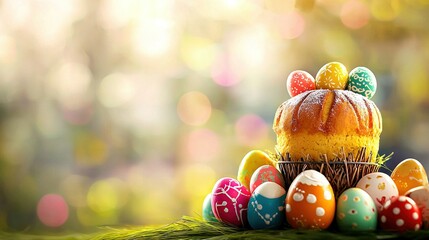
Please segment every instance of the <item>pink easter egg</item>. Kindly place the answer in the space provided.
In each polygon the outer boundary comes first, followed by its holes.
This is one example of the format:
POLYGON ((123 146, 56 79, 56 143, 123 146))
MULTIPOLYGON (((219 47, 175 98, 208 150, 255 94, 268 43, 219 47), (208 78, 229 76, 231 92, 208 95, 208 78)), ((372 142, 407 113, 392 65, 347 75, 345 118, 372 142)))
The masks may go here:
POLYGON ((291 72, 288 77, 286 82, 287 86, 287 90, 290 96, 293 97, 301 93, 312 90, 315 90, 316 88, 315 80, 312 75, 305 71, 300 70, 296 70, 292 72, 291 72))
POLYGON ((250 182, 250 191, 252 194, 254 190, 260 185, 265 182, 274 182, 278 184, 282 187, 285 188, 285 183, 282 175, 274 166, 270 165, 263 165, 258 168, 252 175, 250 182))
POLYGON ((247 212, 248 202, 251 195, 246 187, 241 184, 238 180, 232 178, 226 177, 218 180, 214 186, 212 193, 212 210, 214 215, 219 221, 232 226, 240 227, 244 227, 248 225, 247 216, 247 212))

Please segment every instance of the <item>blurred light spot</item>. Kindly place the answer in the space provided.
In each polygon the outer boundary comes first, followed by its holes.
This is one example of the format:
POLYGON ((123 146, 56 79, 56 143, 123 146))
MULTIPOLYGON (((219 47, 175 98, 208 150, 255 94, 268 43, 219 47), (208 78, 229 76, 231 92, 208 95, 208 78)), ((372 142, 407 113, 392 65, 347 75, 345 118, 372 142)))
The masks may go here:
POLYGON ((186 149, 188 153, 190 158, 195 161, 207 161, 214 160, 217 156, 219 152, 220 148, 219 143, 219 138, 216 133, 210 130, 206 129, 200 129, 194 131, 190 133, 186 139, 186 149))
POLYGON ((348 60, 356 58, 359 54, 356 44, 354 40, 351 36, 349 32, 345 31, 325 30, 323 37, 319 41, 322 45, 328 55, 335 59, 338 59, 346 64, 348 60))
POLYGON ((240 81, 240 78, 236 75, 231 66, 227 56, 222 56, 224 57, 219 58, 217 62, 213 67, 212 72, 212 77, 213 79, 218 85, 226 87, 232 86, 236 84, 240 81))
POLYGON ((236 123, 235 126, 236 135, 239 142, 244 145, 251 146, 256 145, 267 138, 268 134, 268 129, 267 125, 263 119, 257 115, 249 114, 250 115, 245 115, 239 118, 236 123))
POLYGON ((30 5, 32 3, 26 0, 4 0, 3 2, 2 0, 1 14, 5 23, 13 28, 17 28, 21 27, 25 24, 26 24, 28 19, 30 15, 31 10, 30 5))
POLYGON ((270 44, 272 39, 269 34, 267 27, 263 24, 255 24, 246 28, 232 37, 230 45, 231 53, 229 56, 230 64, 231 68, 238 77, 245 76, 253 76, 265 70, 269 65, 272 58, 269 54, 270 44))
POLYGON ((299 12, 295 11, 291 11, 287 13, 286 13, 281 16, 280 17, 279 21, 280 25, 280 29, 279 29, 282 36, 287 39, 293 39, 297 38, 303 34, 305 27, 305 21, 301 14, 299 12))
POLYGON ((17 55, 16 48, 16 44, 15 40, 11 37, 7 35, 0 34, 0 62, 4 67, 8 66, 12 66, 15 63, 17 55))
POLYGON ((30 165, 33 160, 35 155, 35 151, 34 144, 32 139, 35 139, 34 132, 30 124, 27 119, 21 118, 11 118, 4 122, 0 125, 1 129, 0 133, 1 135, 0 140, 2 141, 0 145, 1 152, 4 158, 9 164, 14 165, 30 165))
POLYGON ((173 22, 165 19, 152 19, 154 20, 144 22, 144 24, 141 24, 134 32, 134 45, 137 51, 143 55, 150 57, 154 57, 162 55, 167 53, 171 48, 173 43, 174 31, 174 26, 173 22))
POLYGON ((136 91, 134 79, 126 75, 119 73, 114 73, 105 77, 102 81, 98 89, 98 97, 101 103, 106 107, 119 107, 129 102, 134 96, 136 91))
POLYGON ((399 0, 374 0, 370 1, 370 6, 372 15, 378 20, 385 21, 390 21, 394 19, 400 14, 401 10, 401 4, 399 0))
POLYGON ((123 27, 127 25, 130 21, 134 15, 134 13, 138 4, 138 0, 102 0, 98 12, 98 19, 102 27, 106 29, 113 29, 123 27))
POLYGON ((125 184, 120 180, 115 178, 111 178, 106 180, 101 180, 94 183, 90 188, 87 195, 87 204, 94 212, 103 214, 105 212, 116 211, 122 207, 127 202, 128 198, 127 189, 125 184))
POLYGON ((69 215, 69 211, 68 206, 63 197, 59 195, 55 194, 47 194, 42 197, 39 202, 37 206, 37 213, 38 217, 43 224, 50 227, 59 227, 63 225, 67 220, 69 215))
POLYGON ((40 102, 37 110, 36 117, 36 125, 41 134, 45 137, 54 137, 58 136, 63 129, 64 125, 63 127, 62 121, 57 112, 51 104, 47 102, 40 102))
POLYGON ((72 175, 70 175, 66 176, 64 180, 61 183, 61 188, 65 192, 64 196, 67 200, 68 203, 72 206, 77 208, 79 207, 83 207, 87 206, 86 198, 86 194, 89 187, 88 185, 89 179, 89 178, 83 176, 70 174, 72 175))
POLYGON ((93 115, 93 107, 91 106, 83 106, 79 109, 73 109, 63 108, 62 110, 64 119, 68 122, 75 125, 84 125, 88 123, 91 119, 93 115))
MULTIPOLYGON (((271 12, 278 13, 285 13, 289 12, 294 9, 295 5, 295 0, 290 0, 286 1, 282 0, 263 0, 262 3, 263 1, 264 8, 271 12)), ((301 1, 303 0, 299 0, 297 1, 301 1)))
POLYGON ((192 91, 194 92, 189 92, 181 96, 177 105, 177 111, 180 118, 183 122, 189 125, 195 126, 199 126, 205 124, 211 116, 211 110, 212 110, 210 101, 207 96, 200 92, 192 91))
POLYGON ((346 27, 353 29, 357 29, 361 28, 367 24, 369 20, 370 15, 368 6, 364 3, 359 0, 348 0, 342 7, 340 15, 341 20, 346 27))
POLYGON ((72 109, 77 109, 87 102, 89 97, 89 86, 91 81, 92 75, 88 67, 80 63, 74 62, 67 62, 62 64, 56 69, 52 72, 48 80, 51 88, 51 92, 60 102, 63 106, 72 109))
POLYGON ((100 165, 105 162, 108 152, 108 148, 105 142, 101 139, 95 136, 88 133, 78 133, 74 140, 74 144, 75 158, 78 164, 84 166, 96 166, 100 165))
POLYGON ((182 40, 182 44, 180 50, 182 59, 189 68, 196 71, 207 71, 213 63, 216 53, 216 49, 214 44, 211 40, 204 38, 196 37, 192 37, 188 36, 182 40))
POLYGON ((187 165, 179 169, 179 178, 178 186, 180 190, 179 193, 181 196, 189 201, 189 209, 187 214, 195 215, 196 214, 200 214, 202 205, 205 195, 212 190, 214 184, 216 180, 216 174, 214 170, 207 165, 197 164, 187 165))

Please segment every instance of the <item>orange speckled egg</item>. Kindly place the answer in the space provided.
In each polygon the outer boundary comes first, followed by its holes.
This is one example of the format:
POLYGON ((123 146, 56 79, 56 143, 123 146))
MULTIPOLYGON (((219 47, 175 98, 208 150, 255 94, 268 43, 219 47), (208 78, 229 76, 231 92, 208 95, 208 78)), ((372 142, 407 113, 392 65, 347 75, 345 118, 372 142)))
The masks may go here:
POLYGON ((395 183, 398 189, 400 195, 405 195, 406 192, 411 189, 420 186, 424 186, 428 185, 428 178, 425 170, 421 163, 415 159, 410 158, 404 160, 398 164, 392 172, 391 177, 395 183))
POLYGON ((306 170, 298 175, 291 184, 287 193, 286 200, 286 217, 288 222, 293 228, 302 229, 327 229, 333 221, 335 214, 335 197, 331 185, 323 174, 314 170, 306 170))

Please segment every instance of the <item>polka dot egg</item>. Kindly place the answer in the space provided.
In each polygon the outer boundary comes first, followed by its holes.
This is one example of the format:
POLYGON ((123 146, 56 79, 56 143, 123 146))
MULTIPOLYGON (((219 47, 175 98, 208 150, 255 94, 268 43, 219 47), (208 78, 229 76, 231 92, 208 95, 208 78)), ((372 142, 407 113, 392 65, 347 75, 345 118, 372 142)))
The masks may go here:
POLYGON ((422 225, 422 220, 420 211, 418 207, 415 202, 411 198, 404 196, 399 196, 399 197, 389 200, 384 204, 382 209, 380 212, 380 226, 383 230, 394 231, 408 231, 412 230, 416 231, 420 229, 422 225))
POLYGON ((377 226, 377 210, 374 202, 371 197, 366 192, 359 188, 350 188, 343 192, 338 199, 337 205, 336 218, 337 223, 340 230, 345 231, 362 231, 375 230, 377 226))
POLYGON ((364 96, 370 99, 373 97, 376 91, 377 87, 377 83, 376 78, 372 71, 365 67, 356 67, 356 68, 351 71, 350 71, 349 75, 348 84, 348 90, 349 90, 364 96))
POLYGON ((335 214, 335 197, 331 185, 323 174, 314 170, 305 170, 296 177, 290 186, 286 196, 286 215, 287 221, 293 228, 302 229, 327 229, 333 221, 335 214))
POLYGON ((318 89, 329 89, 334 90, 336 89, 343 90, 346 88, 348 80, 348 72, 346 68, 342 63, 336 62, 331 62, 326 64, 318 71, 315 81, 317 90, 318 89))

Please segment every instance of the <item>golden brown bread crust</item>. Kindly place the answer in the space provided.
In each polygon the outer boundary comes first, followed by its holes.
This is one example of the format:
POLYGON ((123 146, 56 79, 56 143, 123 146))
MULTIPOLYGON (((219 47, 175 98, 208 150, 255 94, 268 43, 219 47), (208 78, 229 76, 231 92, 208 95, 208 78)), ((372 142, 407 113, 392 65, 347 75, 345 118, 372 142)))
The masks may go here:
POLYGON ((373 156, 371 160, 374 161, 378 151, 379 139, 382 129, 382 120, 381 115, 376 105, 370 100, 358 94, 345 90, 333 90, 321 89, 306 92, 298 95, 284 102, 277 110, 272 128, 277 135, 277 148, 282 154, 289 153, 294 160, 309 155, 314 159, 318 159, 321 154, 328 154, 328 159, 332 158, 339 153, 340 148, 343 147, 346 153, 351 152, 356 153, 359 148, 364 147, 371 152, 373 156))

